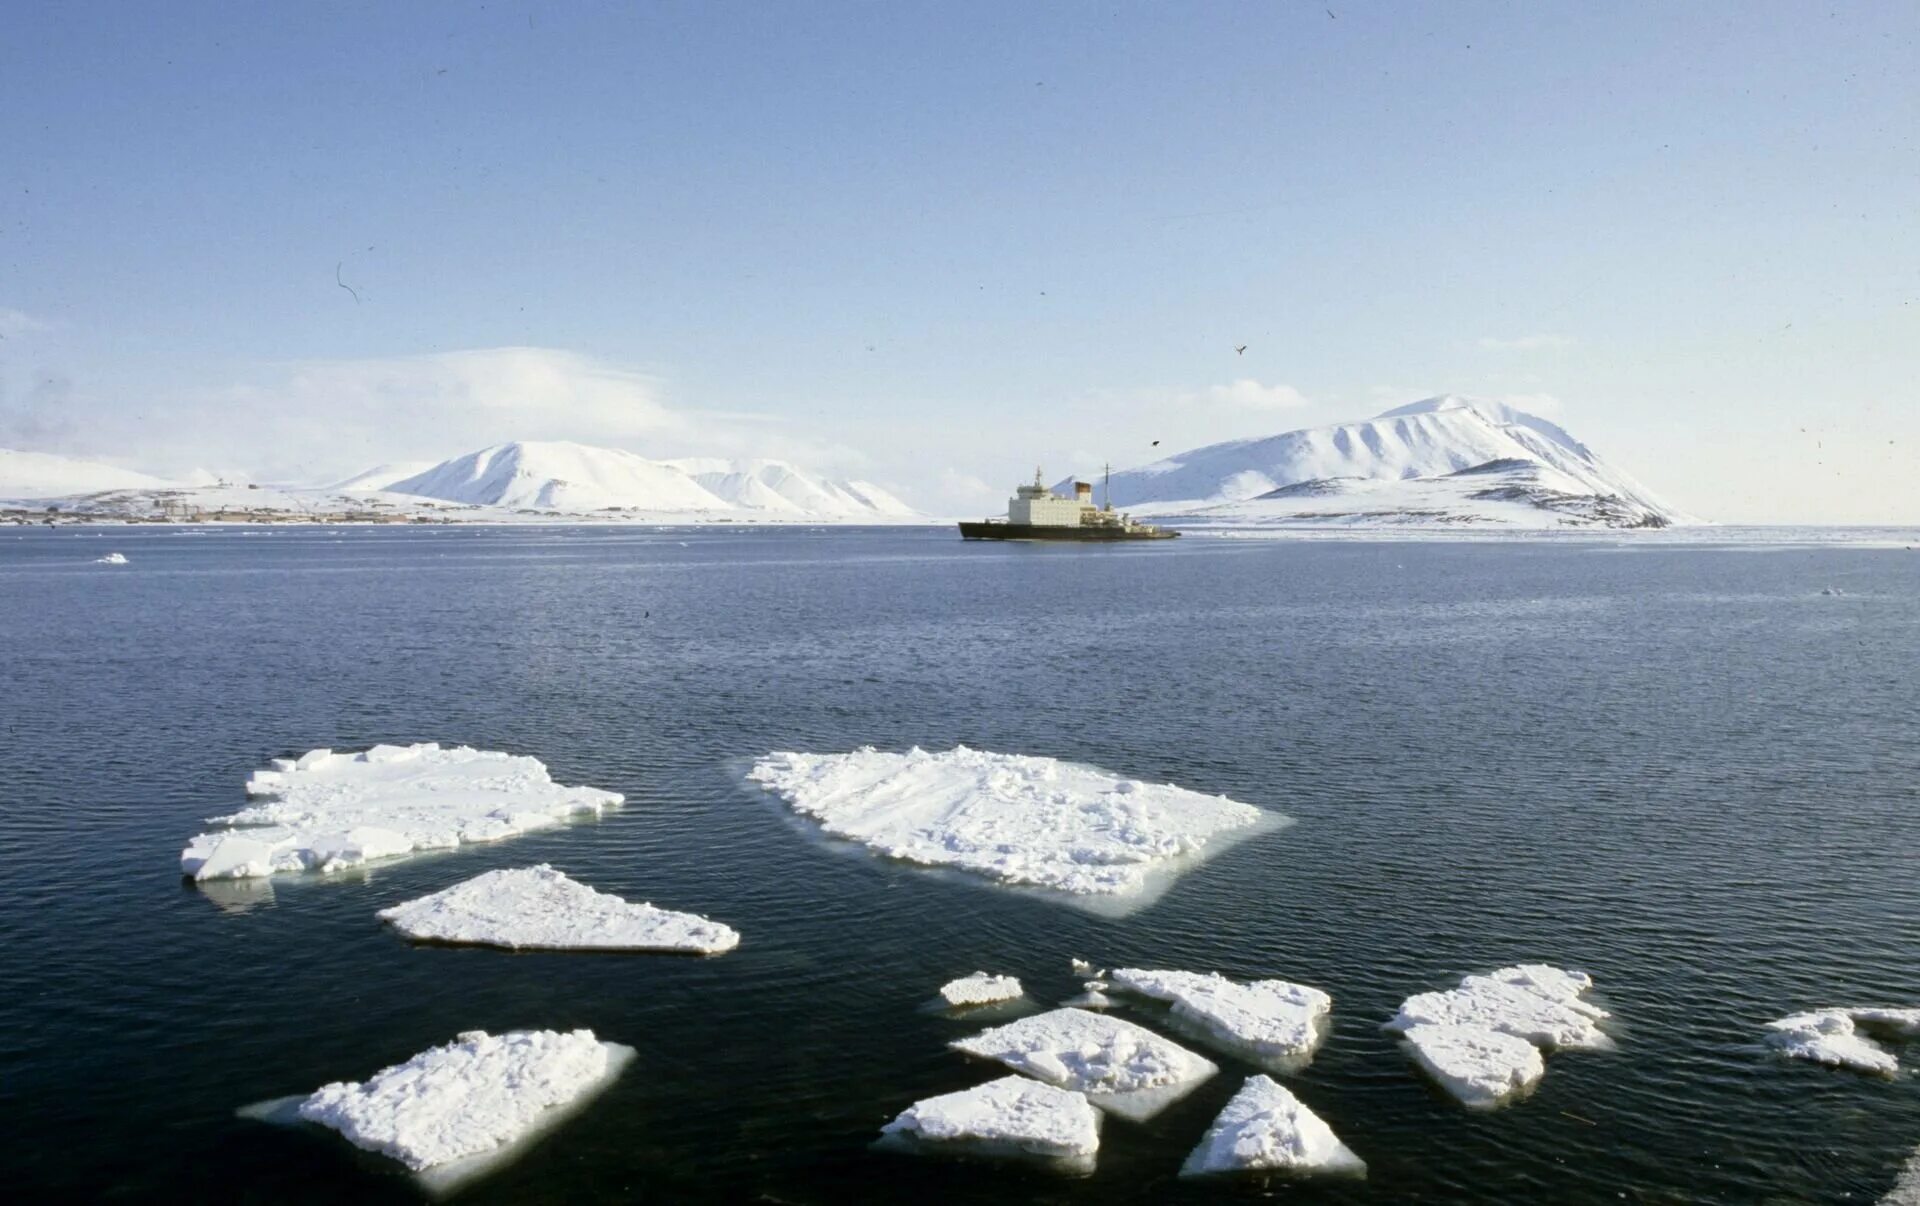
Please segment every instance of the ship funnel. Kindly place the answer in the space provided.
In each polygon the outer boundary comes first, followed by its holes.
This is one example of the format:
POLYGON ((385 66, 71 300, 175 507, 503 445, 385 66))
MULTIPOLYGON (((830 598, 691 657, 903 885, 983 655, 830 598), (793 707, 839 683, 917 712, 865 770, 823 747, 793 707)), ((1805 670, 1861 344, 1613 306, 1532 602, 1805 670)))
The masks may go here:
POLYGON ((1075 498, 1082 503, 1091 503, 1093 489, 1090 483, 1077 480, 1074 484, 1075 498))

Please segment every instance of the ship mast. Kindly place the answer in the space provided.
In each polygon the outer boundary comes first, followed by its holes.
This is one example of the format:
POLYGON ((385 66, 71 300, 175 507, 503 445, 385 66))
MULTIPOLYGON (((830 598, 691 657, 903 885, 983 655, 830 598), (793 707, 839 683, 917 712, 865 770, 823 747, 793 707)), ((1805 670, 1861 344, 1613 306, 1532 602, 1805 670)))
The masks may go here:
POLYGON ((1112 511, 1111 498, 1111 465, 1109 461, 1104 465, 1105 509, 1108 513, 1112 511))

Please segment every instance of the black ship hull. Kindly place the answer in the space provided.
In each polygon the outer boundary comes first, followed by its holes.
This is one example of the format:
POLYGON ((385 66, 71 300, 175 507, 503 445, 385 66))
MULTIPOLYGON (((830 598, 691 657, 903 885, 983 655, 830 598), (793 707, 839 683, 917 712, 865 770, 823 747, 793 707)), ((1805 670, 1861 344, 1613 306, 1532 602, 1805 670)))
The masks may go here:
POLYGON ((964 540, 1019 540, 1081 542, 1107 542, 1173 539, 1180 535, 1176 530, 1146 527, 1127 529, 1116 527, 1082 526, 1046 526, 1018 524, 1001 521, 964 521, 957 524, 964 540))

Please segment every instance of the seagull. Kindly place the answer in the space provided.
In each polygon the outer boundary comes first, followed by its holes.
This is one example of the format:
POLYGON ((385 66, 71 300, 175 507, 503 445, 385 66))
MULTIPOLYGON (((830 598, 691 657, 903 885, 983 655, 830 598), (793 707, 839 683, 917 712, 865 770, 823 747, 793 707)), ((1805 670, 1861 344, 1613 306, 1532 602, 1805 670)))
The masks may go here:
POLYGON ((1155 440, 1151 442, 1151 446, 1157 446, 1162 442, 1159 440, 1155 440))
POLYGON ((1243 354, 1247 347, 1247 345, 1236 345, 1235 350, 1237 355, 1243 354))

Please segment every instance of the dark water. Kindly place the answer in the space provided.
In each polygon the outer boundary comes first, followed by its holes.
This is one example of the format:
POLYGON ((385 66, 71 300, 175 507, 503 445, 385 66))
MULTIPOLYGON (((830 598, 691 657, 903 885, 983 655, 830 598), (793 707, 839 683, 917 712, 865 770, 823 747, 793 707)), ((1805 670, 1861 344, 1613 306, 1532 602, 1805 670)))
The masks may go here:
POLYGON ((1102 549, 964 546, 943 532, 105 531, 0 533, 0 1107, 13 1198, 220 1202, 413 1201, 411 1182, 332 1137, 237 1120, 235 1107, 364 1075, 468 1028, 587 1027, 639 1049, 635 1068, 588 1112, 462 1202, 699 1201, 1589 1201, 1860 1202, 1882 1194, 1920 1135, 1920 1048, 1894 1083, 1773 1060, 1756 1046, 1761 1022, 1794 1009, 1844 1003, 1920 1003, 1920 555, 1900 549, 1212 542, 1102 549), (1360 1185, 1176 1183, 1178 1163, 1248 1069, 1238 1064, 1150 1124, 1108 1123, 1098 1172, 1087 1179, 870 1153, 876 1129, 910 1101, 995 1076, 943 1047, 973 1026, 918 1009, 946 978, 978 968, 1016 973, 1047 1001, 1076 992, 1068 957, 1296 978, 1334 993, 1336 1032, 1294 1088, 1371 1166, 1360 1185), (742 761, 767 750, 956 744, 1061 756, 1239 798, 1299 821, 1207 863, 1147 910, 1117 920, 820 846, 737 781, 742 761), (203 816, 236 806, 245 774, 274 754, 429 739, 536 754, 561 778, 626 792, 630 804, 603 821, 329 881, 279 879, 260 892, 201 893, 179 880, 177 852, 203 816), (1470 1115, 1429 1088, 1377 1026, 1405 995, 1522 958, 1589 968, 1617 1019, 1618 1052, 1556 1055, 1536 1096, 1497 1114, 1470 1115), (539 955, 409 947, 374 922, 375 910, 489 868, 547 860, 604 890, 710 914, 744 931, 742 948, 720 959, 539 955), (110 548, 132 558, 119 569, 89 563, 110 548))

